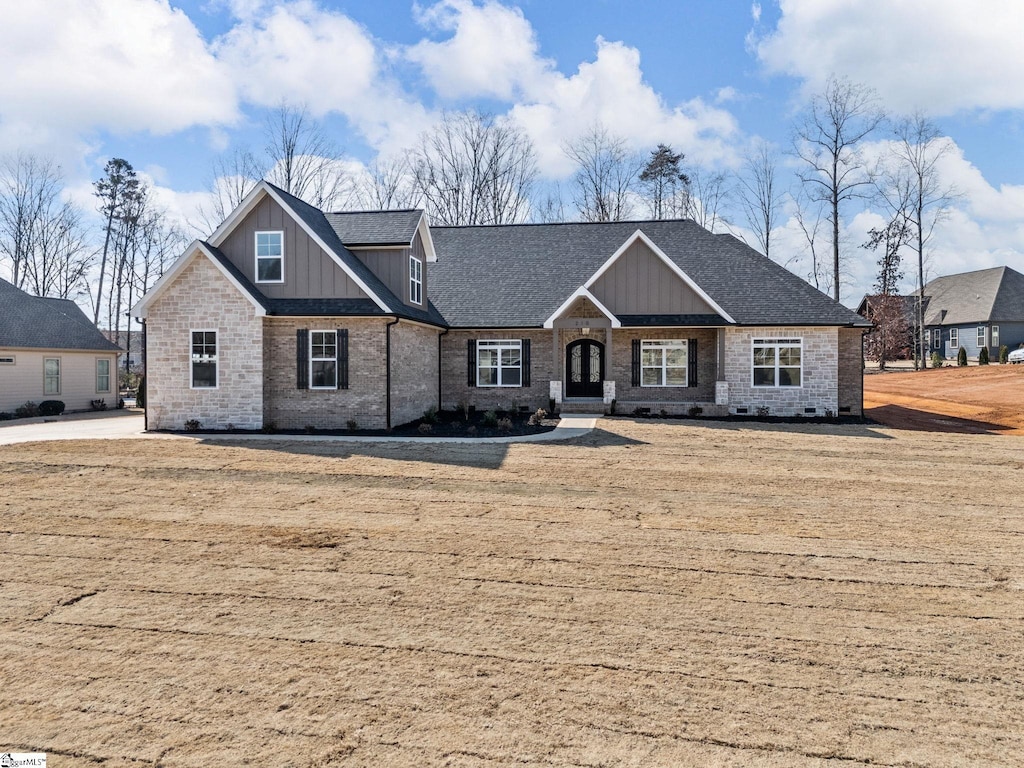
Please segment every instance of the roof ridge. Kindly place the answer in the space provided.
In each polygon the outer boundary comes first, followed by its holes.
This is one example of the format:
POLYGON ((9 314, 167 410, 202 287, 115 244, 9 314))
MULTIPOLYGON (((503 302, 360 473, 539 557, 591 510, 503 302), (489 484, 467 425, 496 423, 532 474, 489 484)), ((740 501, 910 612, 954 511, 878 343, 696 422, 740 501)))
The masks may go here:
POLYGON ((475 229, 512 227, 548 227, 571 226, 603 226, 621 224, 650 224, 673 223, 687 223, 702 228, 695 220, 686 218, 675 218, 673 219, 634 219, 614 221, 602 221, 598 222, 582 221, 536 222, 516 222, 496 224, 479 224, 447 225, 431 224, 431 230, 475 229))
POLYGON ((411 208, 391 209, 369 209, 345 211, 322 211, 326 215, 338 215, 361 214, 378 214, 401 213, 423 212, 425 209, 412 207, 411 208))

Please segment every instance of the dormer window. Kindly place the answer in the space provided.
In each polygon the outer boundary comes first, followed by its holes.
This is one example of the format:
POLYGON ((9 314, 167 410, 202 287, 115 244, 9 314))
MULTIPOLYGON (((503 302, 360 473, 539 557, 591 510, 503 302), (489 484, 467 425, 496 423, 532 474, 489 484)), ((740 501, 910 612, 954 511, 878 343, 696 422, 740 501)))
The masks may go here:
POLYGON ((255 246, 256 253, 255 270, 257 283, 284 283, 283 266, 283 231, 260 231, 255 234, 256 241, 255 246))
POLYGON ((414 255, 410 255, 409 268, 410 281, 409 292, 410 303, 422 305, 422 261, 414 255))

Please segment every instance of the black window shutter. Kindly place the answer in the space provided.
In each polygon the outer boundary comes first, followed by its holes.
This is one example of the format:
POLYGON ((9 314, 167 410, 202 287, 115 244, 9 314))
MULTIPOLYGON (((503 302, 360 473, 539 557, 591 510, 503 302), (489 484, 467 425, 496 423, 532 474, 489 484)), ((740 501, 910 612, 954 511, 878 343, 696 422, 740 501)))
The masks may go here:
POLYGON ((338 389, 349 389, 349 358, 348 329, 337 329, 338 382, 338 389))
POLYGON ((522 373, 521 386, 526 387, 531 387, 531 340, 527 338, 521 340, 522 350, 522 373))
POLYGON ((469 387, 476 387, 476 341, 470 338, 467 342, 467 383, 469 387))
POLYGON ((309 349, 308 336, 309 332, 308 329, 298 329, 296 333, 297 337, 297 360, 296 375, 297 389, 309 389, 308 376, 309 371, 308 360, 309 349))
POLYGON ((698 383, 697 378, 697 339, 688 339, 688 387, 696 387, 698 383))
POLYGON ((634 339, 632 342, 632 387, 640 386, 641 382, 641 339, 634 339))

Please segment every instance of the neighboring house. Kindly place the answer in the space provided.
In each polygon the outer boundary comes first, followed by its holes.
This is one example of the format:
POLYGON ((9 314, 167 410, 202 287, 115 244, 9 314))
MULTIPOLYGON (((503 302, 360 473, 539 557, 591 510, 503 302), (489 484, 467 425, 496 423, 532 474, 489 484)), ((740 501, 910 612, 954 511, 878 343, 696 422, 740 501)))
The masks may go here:
POLYGON ((913 359, 918 346, 915 335, 917 326, 916 315, 917 305, 916 296, 874 294, 864 296, 855 311, 873 323, 875 327, 867 333, 865 340, 865 350, 869 359, 878 359, 884 350, 885 360, 902 360, 913 359))
POLYGON ((547 408, 552 400, 565 412, 649 409, 682 414, 697 406, 707 415, 752 414, 766 407, 772 415, 860 414, 862 405, 861 343, 868 322, 731 236, 712 234, 690 221, 670 221, 431 228, 421 211, 325 213, 262 181, 207 241, 195 241, 132 311, 146 322, 148 427, 179 429, 191 418, 208 427, 344 428, 351 422, 378 429, 415 420, 431 407, 547 408))
POLYGON ((103 399, 112 407, 118 399, 116 361, 120 349, 102 335, 72 300, 33 297, 8 282, 0 279, 0 411, 9 412, 28 401, 61 400, 68 411, 89 409, 92 400, 103 399))
POLYGON ((140 370, 143 362, 143 336, 141 330, 122 330, 116 331, 108 329, 101 329, 101 333, 110 341, 123 350, 118 363, 119 369, 124 370, 127 358, 128 369, 132 371, 140 370))
POLYGON ((935 278, 924 286, 924 323, 929 351, 936 351, 946 358, 955 358, 960 346, 964 347, 969 358, 976 359, 982 347, 987 347, 992 361, 998 361, 999 347, 1004 344, 1012 350, 1024 343, 1024 274, 1004 266, 935 278))

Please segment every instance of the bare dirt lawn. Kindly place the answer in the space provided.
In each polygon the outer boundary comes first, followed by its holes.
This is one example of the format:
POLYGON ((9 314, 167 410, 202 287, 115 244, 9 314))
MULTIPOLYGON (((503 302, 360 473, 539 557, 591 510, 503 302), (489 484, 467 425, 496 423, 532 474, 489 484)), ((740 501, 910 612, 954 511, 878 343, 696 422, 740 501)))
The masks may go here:
POLYGON ((0 447, 0 750, 46 751, 53 766, 721 766, 1004 766, 1019 764, 1024 748, 1024 508, 1021 442, 996 436, 935 434, 853 426, 682 424, 604 420, 591 436, 569 443, 479 445, 254 443, 224 446, 190 441, 84 441, 0 447))
POLYGON ((1024 366, 1017 365, 948 367, 917 372, 898 372, 873 373, 865 376, 865 415, 877 421, 897 428, 968 433, 998 433, 1024 435, 1024 366))

